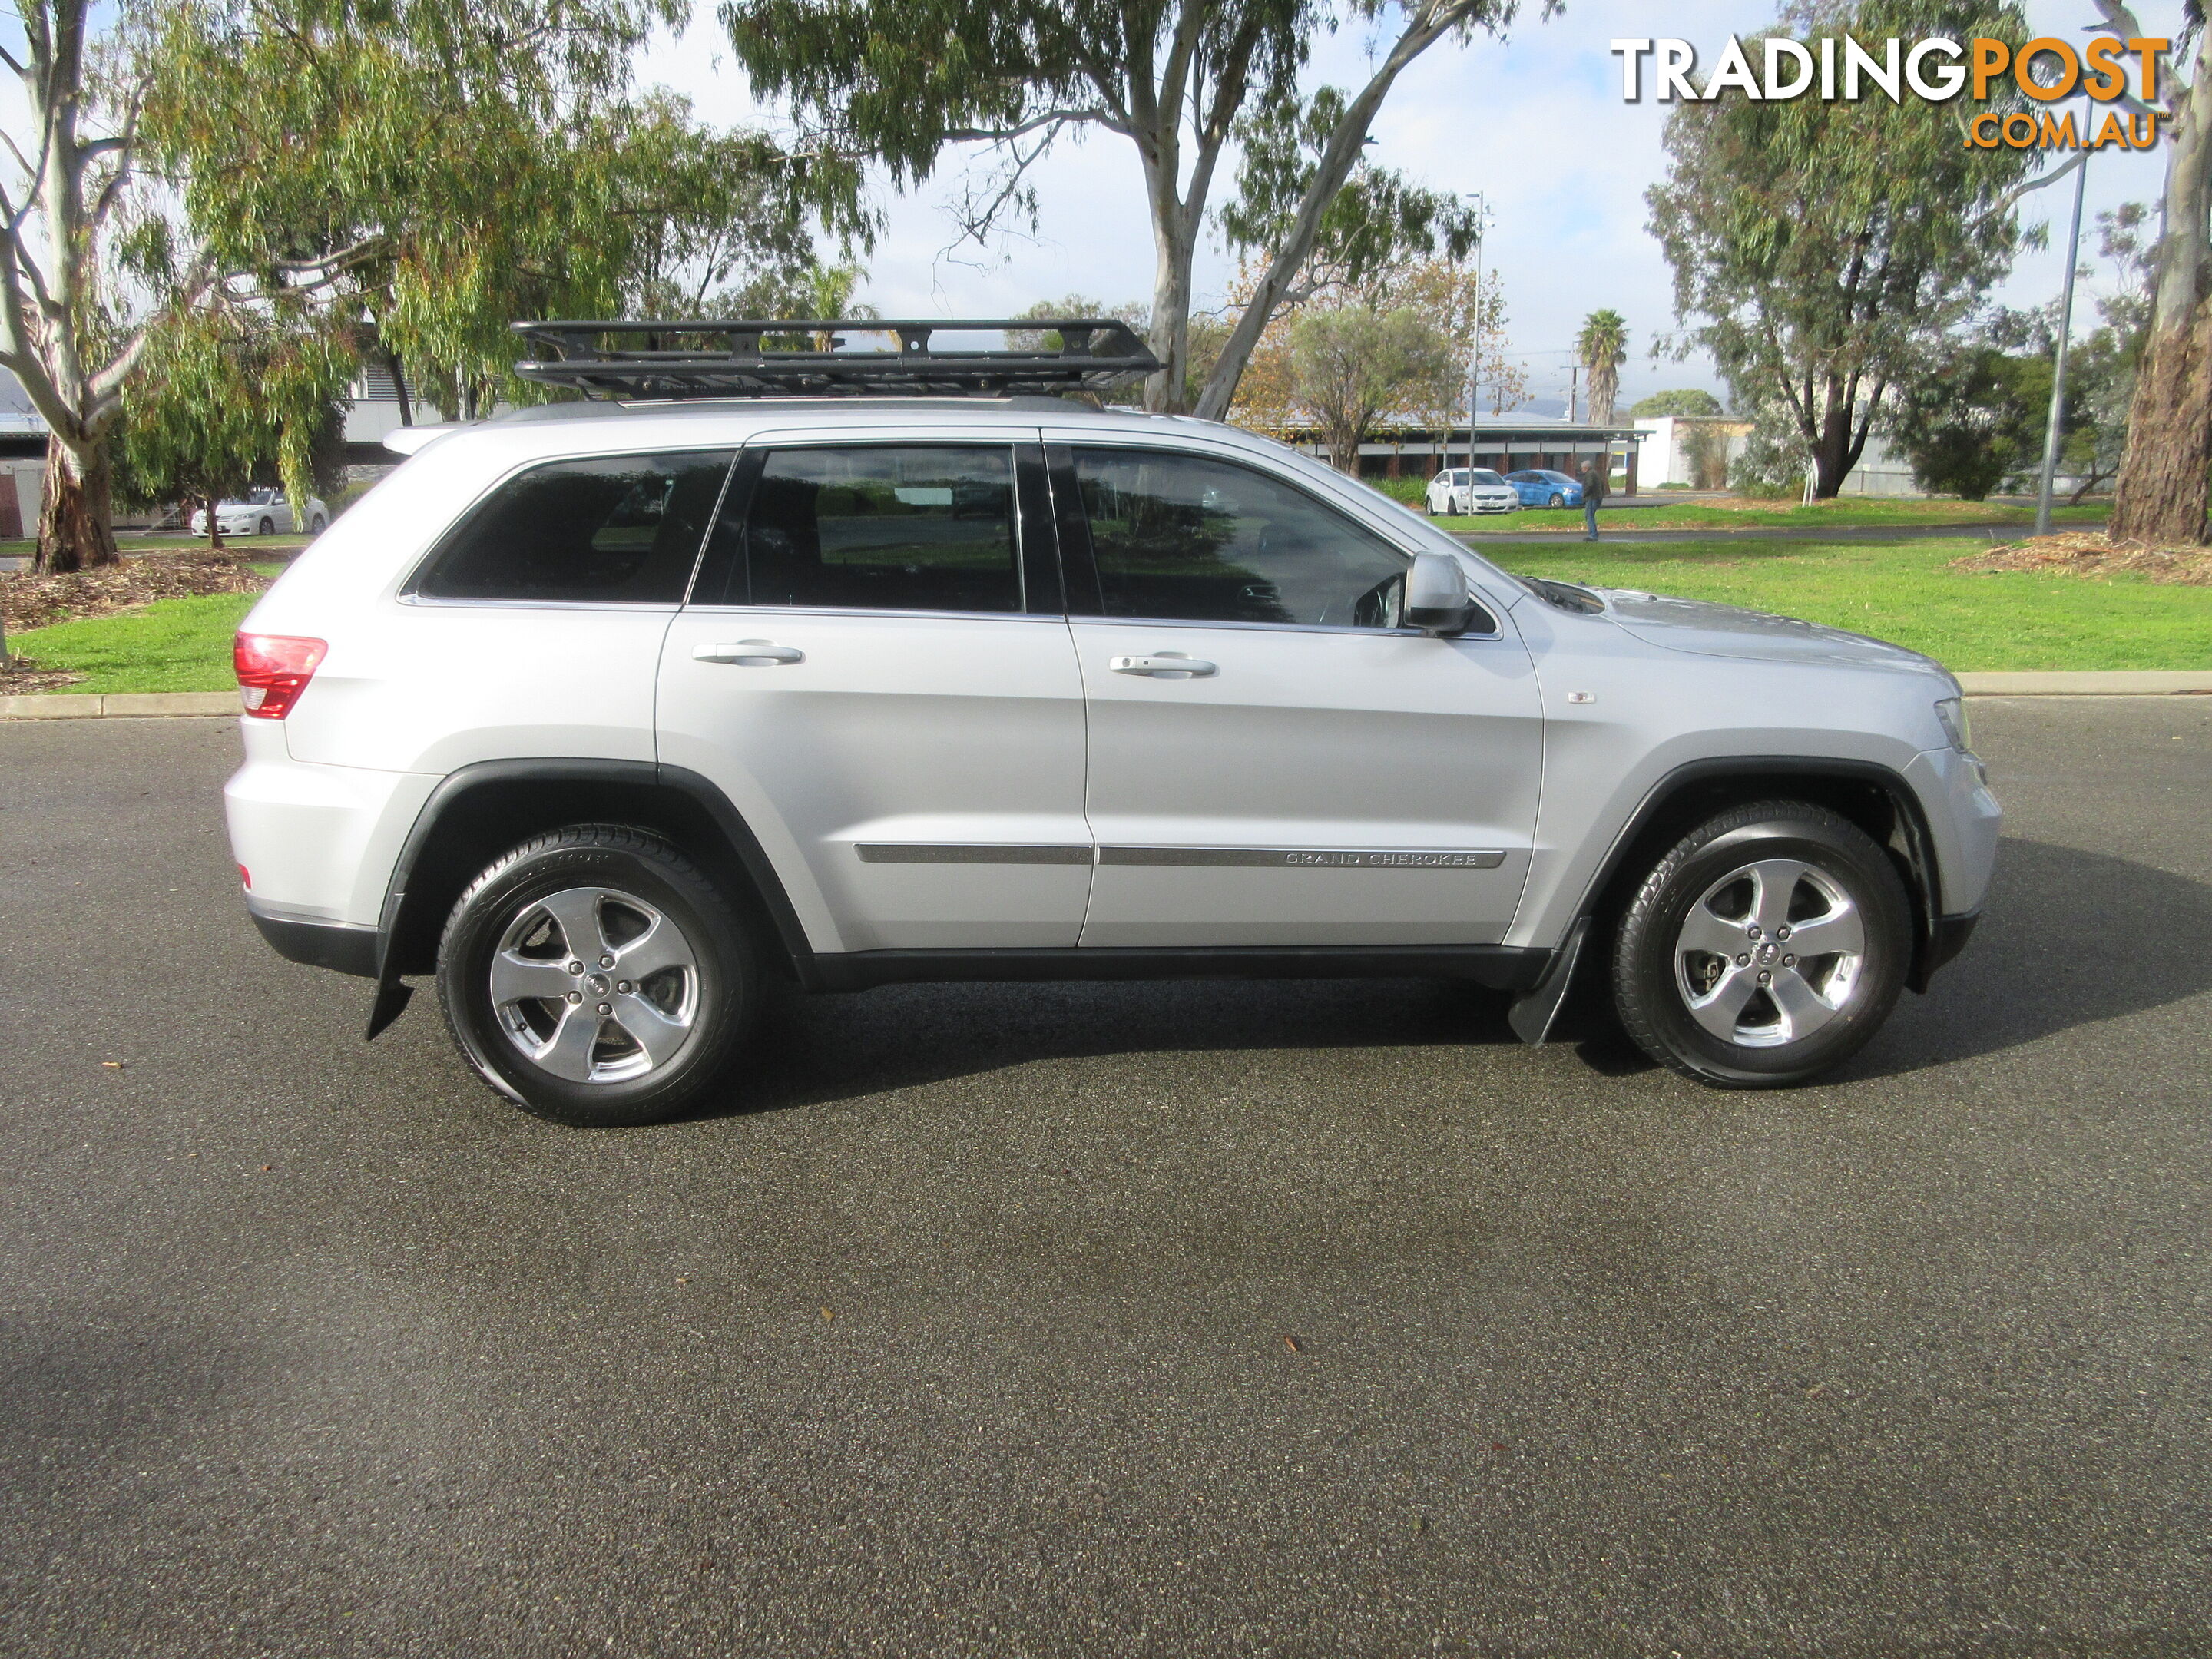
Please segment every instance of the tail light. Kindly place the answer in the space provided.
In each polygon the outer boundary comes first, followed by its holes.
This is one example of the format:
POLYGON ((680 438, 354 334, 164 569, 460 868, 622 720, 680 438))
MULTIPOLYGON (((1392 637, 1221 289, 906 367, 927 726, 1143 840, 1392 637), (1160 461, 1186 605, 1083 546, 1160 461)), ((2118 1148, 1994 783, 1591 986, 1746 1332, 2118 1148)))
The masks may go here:
POLYGON ((328 651, 326 643, 319 639, 239 633, 234 642, 234 665, 245 713, 251 717, 283 720, 328 651))

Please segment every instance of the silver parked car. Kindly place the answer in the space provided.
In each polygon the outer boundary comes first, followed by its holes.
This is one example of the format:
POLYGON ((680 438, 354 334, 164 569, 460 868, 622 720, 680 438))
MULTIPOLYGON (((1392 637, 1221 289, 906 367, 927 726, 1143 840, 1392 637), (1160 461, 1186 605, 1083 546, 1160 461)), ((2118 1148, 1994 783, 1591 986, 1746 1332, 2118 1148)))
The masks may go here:
POLYGON ((230 836, 256 924, 284 956, 374 979, 371 1036, 399 1013, 412 975, 434 975, 451 1031, 484 1079, 528 1110, 576 1125, 647 1121, 738 1091, 763 985, 847 993, 902 981, 1438 975, 1498 988, 1522 1037, 1544 1041, 1571 985, 1586 980, 1656 1060, 1715 1086, 1793 1085, 1837 1066, 1967 941, 1992 871, 2000 821, 1953 676, 1917 653, 1838 629, 1717 605, 1513 576, 1361 484, 1271 441, 1226 425, 1003 393, 1040 360, 927 352, 805 369, 803 385, 910 375, 933 396, 778 397, 777 362, 751 337, 684 362, 672 402, 666 324, 650 350, 532 366, 640 399, 564 404, 403 437, 416 452, 260 599, 237 642, 246 759, 227 788, 230 836), (994 395, 945 396, 969 374, 994 395))
MULTIPOLYGON (((216 507, 217 525, 222 535, 269 535, 294 532, 300 524, 284 492, 271 487, 256 487, 240 499, 220 501, 216 507)), ((310 497, 306 505, 306 534, 319 536, 329 523, 330 513, 323 501, 310 497)), ((207 514, 204 507, 191 514, 191 528, 194 534, 207 534, 207 514)))

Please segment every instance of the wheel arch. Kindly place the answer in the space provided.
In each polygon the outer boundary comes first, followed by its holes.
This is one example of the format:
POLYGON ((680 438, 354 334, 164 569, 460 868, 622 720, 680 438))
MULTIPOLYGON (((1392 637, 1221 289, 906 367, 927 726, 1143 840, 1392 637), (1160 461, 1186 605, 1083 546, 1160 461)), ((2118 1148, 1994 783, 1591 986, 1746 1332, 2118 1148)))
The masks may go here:
POLYGON ((1740 757, 1689 762, 1660 779, 1615 839, 1574 917, 1607 928, 1622 914, 1645 872, 1688 830, 1718 811, 1774 797, 1801 799, 1832 809, 1864 831, 1891 859, 1905 884, 1912 907, 1915 947, 1905 984, 1922 993, 1943 957, 1939 949, 1940 890, 1934 842, 1923 804, 1903 775, 1880 763, 1831 757, 1740 757))
POLYGON ((739 813, 708 781, 685 769, 640 761, 545 758, 483 762, 460 769, 443 780, 422 808, 393 866, 380 915, 380 984, 434 970, 439 938, 453 906, 470 882, 500 854, 534 836, 569 824, 605 822, 629 825, 665 836, 702 866, 763 933, 783 946, 770 955, 805 983, 812 960, 803 928, 775 869, 739 813))

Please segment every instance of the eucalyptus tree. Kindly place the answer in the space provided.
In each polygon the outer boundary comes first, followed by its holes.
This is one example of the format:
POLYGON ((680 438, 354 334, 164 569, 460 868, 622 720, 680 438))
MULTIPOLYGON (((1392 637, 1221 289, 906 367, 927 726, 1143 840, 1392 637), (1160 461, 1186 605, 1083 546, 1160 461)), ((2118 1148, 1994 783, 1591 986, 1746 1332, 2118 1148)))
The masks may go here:
MULTIPOLYGON (((1858 459, 1892 387, 1912 383, 1948 356, 1948 341, 2008 270, 2020 242, 2017 188, 2038 162, 2032 151, 1978 149, 1961 142, 1960 94, 1950 100, 1765 100, 1724 90, 1717 99, 1681 101, 1664 129, 1668 174, 1648 192, 1652 228, 1674 269, 1675 307, 1689 343, 1709 349, 1741 408, 1771 412, 1812 464, 1818 497, 1832 497, 1858 459)), ((1815 11, 1823 33, 1846 32, 1865 42, 1935 35, 2021 40, 2028 31, 2017 5, 1975 0, 1856 0, 1815 11)), ((1981 108, 2004 114, 2021 101, 2007 79, 1981 108)))
POLYGON ((683 0, 185 0, 152 15, 142 49, 151 75, 143 125, 149 149, 176 186, 191 232, 224 270, 264 297, 319 290, 330 319, 390 362, 446 416, 474 415, 493 398, 538 395, 508 374, 518 344, 506 325, 515 317, 610 314, 696 283, 704 293, 761 278, 792 283, 813 268, 812 222, 864 240, 869 232, 855 164, 830 154, 789 155, 763 133, 706 127, 679 97, 631 94, 632 62, 654 25, 679 27, 689 11, 683 0))
POLYGON ((315 446, 353 375, 357 359, 352 341, 291 305, 234 300, 219 292, 213 302, 170 314, 154 332, 141 374, 126 385, 119 437, 118 496, 139 507, 178 502, 205 509, 210 548, 222 547, 216 503, 253 483, 272 460, 295 504, 311 494, 315 446))
MULTIPOLYGON (((2199 0, 2189 0, 2183 48, 2193 47, 2193 64, 2185 76, 2171 62, 2161 64, 2154 97, 2146 102, 2130 94, 2120 100, 2135 110, 2157 111, 2166 161, 2160 234, 2153 256, 2148 325, 2137 362, 2127 434, 2108 530, 2111 536, 2166 544, 2192 544, 2207 539, 2208 471, 2212 471, 2212 40, 2199 0)), ((2146 35, 2130 7, 2113 0, 2098 0, 2101 32, 2127 40, 2146 35)))
MULTIPOLYGON (((0 58, 21 84, 27 118, 0 128, 7 155, 0 168, 0 365, 14 374, 52 433, 38 529, 36 568, 57 573, 113 562, 118 556, 110 522, 111 436, 121 412, 124 388, 147 346, 152 311, 113 282, 108 259, 132 185, 138 107, 136 87, 104 96, 91 74, 98 40, 88 0, 15 0, 21 38, 0 43, 0 58)), ((185 274, 187 289, 205 286, 210 272, 198 266, 185 274)))
POLYGON ((756 90, 789 100, 811 143, 877 156, 902 188, 928 177, 949 146, 982 140, 1000 145, 1001 170, 959 199, 963 228, 974 235, 1039 208, 1027 171, 1061 135, 1088 129, 1127 139, 1141 168, 1156 255, 1150 342, 1163 367, 1146 387, 1153 408, 1185 406, 1194 257, 1233 143, 1243 152, 1236 200, 1219 219, 1234 249, 1259 256, 1252 297, 1231 326, 1194 398, 1200 414, 1224 415, 1261 331, 1309 281, 1316 257, 1355 274, 1383 243, 1465 246, 1474 225, 1449 203, 1376 171, 1373 188, 1340 203, 1345 186, 1365 170, 1363 151, 1374 119, 1401 73, 1437 42, 1504 27, 1520 0, 721 0, 720 15, 756 90), (1298 81, 1317 34, 1346 23, 1380 30, 1368 77, 1357 89, 1303 94, 1298 81))

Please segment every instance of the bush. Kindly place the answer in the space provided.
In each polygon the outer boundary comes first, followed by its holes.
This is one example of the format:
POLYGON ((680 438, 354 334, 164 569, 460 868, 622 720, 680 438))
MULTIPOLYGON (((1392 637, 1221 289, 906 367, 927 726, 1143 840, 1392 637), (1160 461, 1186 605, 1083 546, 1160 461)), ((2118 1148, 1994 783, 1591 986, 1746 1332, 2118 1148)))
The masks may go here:
POLYGON ((1418 507, 1424 504, 1427 485, 1427 479, 1401 477, 1397 479, 1382 478, 1367 478, 1360 480, 1370 488, 1400 503, 1418 507))

